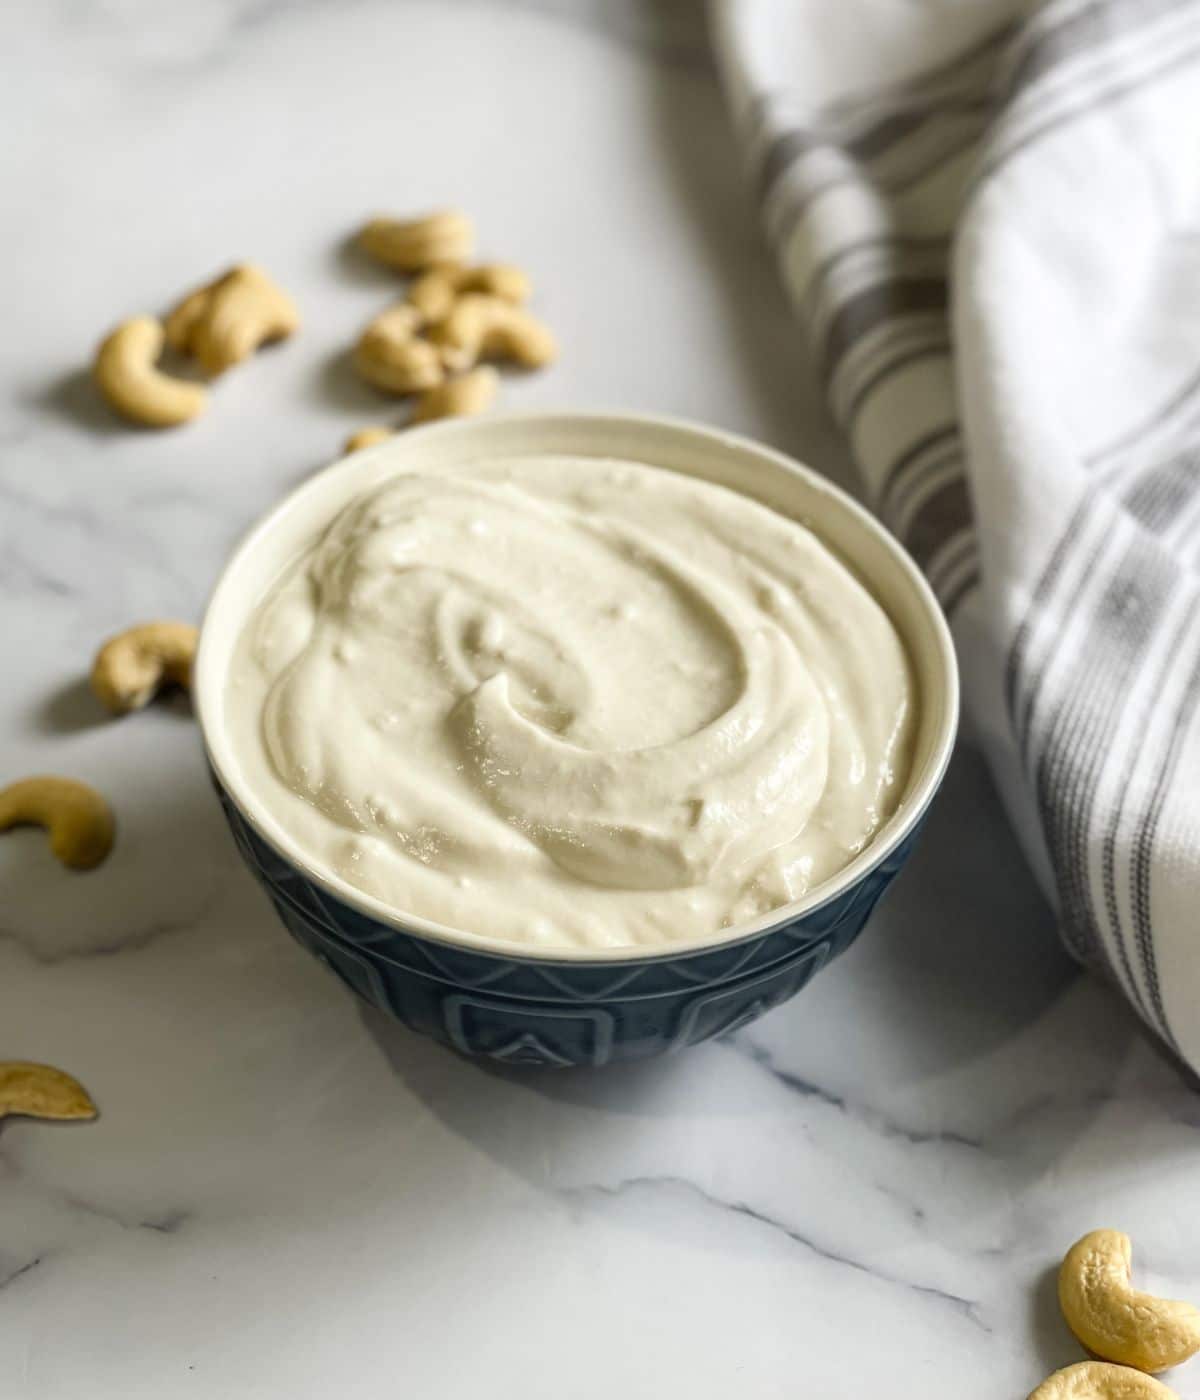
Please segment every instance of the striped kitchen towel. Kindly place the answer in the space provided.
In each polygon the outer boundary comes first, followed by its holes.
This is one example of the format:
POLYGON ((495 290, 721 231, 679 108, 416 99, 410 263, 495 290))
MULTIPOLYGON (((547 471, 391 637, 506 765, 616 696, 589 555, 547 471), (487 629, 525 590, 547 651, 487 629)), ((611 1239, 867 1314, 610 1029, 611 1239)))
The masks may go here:
POLYGON ((1070 951, 1109 976, 1164 1042, 1200 1068, 1200 0, 980 0, 712 0, 712 29, 722 76, 752 163, 768 235, 870 502, 921 564, 950 616, 959 650, 967 709, 1029 855, 1056 907, 1070 951))

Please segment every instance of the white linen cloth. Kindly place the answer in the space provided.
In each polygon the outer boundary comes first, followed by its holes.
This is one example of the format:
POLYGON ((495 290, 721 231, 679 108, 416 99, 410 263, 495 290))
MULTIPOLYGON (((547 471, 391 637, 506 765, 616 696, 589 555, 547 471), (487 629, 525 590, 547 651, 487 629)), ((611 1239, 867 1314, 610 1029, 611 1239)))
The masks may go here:
POLYGON ((1044 5, 913 0, 712 0, 711 18, 718 65, 751 161, 768 234, 871 504, 921 564, 953 623, 967 707, 1024 844, 1059 912, 1064 941, 1077 957, 1110 977, 1157 1035, 1200 1070, 1200 135, 1200 0, 1056 0, 1044 5))

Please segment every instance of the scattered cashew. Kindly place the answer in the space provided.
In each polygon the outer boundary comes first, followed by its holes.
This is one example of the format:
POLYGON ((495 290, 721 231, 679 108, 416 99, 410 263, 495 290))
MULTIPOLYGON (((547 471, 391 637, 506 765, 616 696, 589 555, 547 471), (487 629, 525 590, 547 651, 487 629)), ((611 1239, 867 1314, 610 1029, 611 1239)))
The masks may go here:
POLYGON ((439 353, 432 344, 413 335, 418 316, 414 308, 401 304, 389 308, 367 326, 355 350, 354 363, 361 376, 376 387, 393 393, 404 394, 424 391, 441 383, 444 373, 439 353))
POLYGON ((96 1106, 87 1092, 73 1077, 51 1066, 27 1062, 0 1062, 0 1119, 11 1114, 51 1120, 73 1120, 92 1119, 97 1116, 96 1106))
POLYGON ((367 448, 385 440, 394 435, 393 430, 381 425, 372 425, 363 428, 354 433, 347 438, 344 445, 344 453, 350 454, 367 448))
POLYGON ((452 306, 458 293, 458 284, 466 269, 463 264, 455 262, 438 263, 412 281, 406 295, 406 304, 416 312, 421 324, 426 324, 442 320, 452 306))
POLYGON ((418 399, 410 420, 414 424, 455 416, 471 416, 483 413, 490 407, 498 392, 499 378, 498 372, 490 366, 480 366, 465 374, 446 381, 441 385, 427 391, 418 399))
POLYGON ((294 300, 254 264, 237 265, 214 281, 190 294, 173 309, 165 323, 167 342, 179 352, 194 354, 208 373, 215 376, 252 355, 261 345, 285 338, 297 330, 301 321, 294 300))
POLYGON ((401 301, 390 306, 373 318, 364 331, 362 339, 370 338, 397 343, 413 339, 421 329, 423 322, 420 312, 413 306, 401 301))
POLYGON ((163 347, 163 326, 151 316, 139 316, 122 323, 99 346, 94 365, 94 376, 99 387, 111 406, 128 419, 147 426, 168 427, 188 422, 204 410, 208 395, 204 386, 172 377, 155 368, 163 347))
POLYGON ((359 234, 360 247, 378 260, 403 272, 419 272, 440 263, 465 261, 471 255, 474 239, 473 225, 466 216, 456 211, 439 211, 416 219, 404 221, 385 217, 373 218, 359 234))
POLYGON ((416 308, 425 322, 438 322, 448 315, 457 297, 469 293, 482 293, 498 297, 515 305, 527 301, 532 289, 530 279, 521 268, 506 264, 483 264, 475 267, 447 264, 432 268, 413 282, 407 294, 407 303, 416 308))
POLYGON ((1096 1230, 1084 1236, 1067 1253, 1059 1271, 1058 1288, 1063 1315, 1074 1334, 1088 1349, 1100 1357, 1154 1373, 1179 1364, 1200 1350, 1200 1310, 1189 1303, 1163 1299, 1135 1290, 1131 1285, 1131 1243, 1128 1236, 1116 1230, 1096 1230))
POLYGON ((66 866, 77 869, 90 869, 103 861, 111 849, 114 836, 114 819, 106 802, 95 790, 76 780, 53 776, 34 776, 14 783, 0 792, 0 832, 21 825, 38 825, 48 830, 51 851, 66 866))
POLYGON ((548 327, 526 310, 498 297, 471 292, 458 299, 446 317, 431 330, 431 338, 438 346, 446 367, 455 371, 471 368, 481 358, 510 360, 526 368, 537 368, 550 363, 557 354, 556 342, 548 327))
POLYGON ((154 621, 132 627, 106 641, 96 655, 91 672, 91 685, 94 693, 107 708, 118 715, 144 707, 165 685, 190 688, 191 672, 198 639, 197 629, 190 624, 174 621, 154 621))
POLYGON ((166 342, 171 348, 182 354, 191 354, 193 349, 193 338, 210 302, 211 294, 211 283, 192 292, 174 306, 165 318, 164 327, 166 342))
POLYGON ((426 341, 415 339, 399 342, 364 338, 356 349, 354 362, 361 376, 377 388, 396 394, 408 394, 422 391, 441 383, 444 373, 440 357, 435 347, 426 341))
POLYGON ((1028 1400, 1179 1400, 1176 1392, 1160 1382, 1138 1370, 1101 1361, 1084 1361, 1054 1372, 1029 1395, 1028 1400))

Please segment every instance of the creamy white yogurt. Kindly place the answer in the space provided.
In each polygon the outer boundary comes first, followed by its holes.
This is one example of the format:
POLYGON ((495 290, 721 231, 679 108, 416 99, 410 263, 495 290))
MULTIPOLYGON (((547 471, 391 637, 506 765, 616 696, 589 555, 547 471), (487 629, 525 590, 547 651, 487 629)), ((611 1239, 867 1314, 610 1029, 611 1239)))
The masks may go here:
POLYGON ((227 709, 239 758, 266 806, 312 860, 393 907, 455 928, 547 947, 661 946, 697 938, 795 900, 848 864, 894 810, 908 773, 914 708, 908 662, 890 619, 848 569, 805 527, 729 490, 665 470, 622 461, 544 455, 494 460, 425 474, 406 472, 346 506, 268 593, 243 630, 232 666, 227 709))

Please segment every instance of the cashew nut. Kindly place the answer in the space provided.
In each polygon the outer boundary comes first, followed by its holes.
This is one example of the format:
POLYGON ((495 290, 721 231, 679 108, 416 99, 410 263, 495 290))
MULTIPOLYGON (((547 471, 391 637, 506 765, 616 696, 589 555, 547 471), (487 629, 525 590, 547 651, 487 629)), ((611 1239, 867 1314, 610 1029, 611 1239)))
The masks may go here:
POLYGON ((370 337, 375 340, 399 343, 413 339, 421 329, 424 320, 416 307, 401 301, 390 306, 373 318, 364 331, 362 339, 370 337))
POLYGON ((1084 1361, 1056 1371, 1031 1393, 1027 1400, 1180 1400, 1175 1391, 1140 1371, 1127 1367, 1100 1361, 1084 1361))
POLYGON ((1116 1230, 1096 1230, 1084 1236, 1067 1252, 1059 1272, 1058 1289, 1061 1308, 1069 1327, 1086 1348, 1103 1358, 1154 1373, 1179 1364, 1200 1350, 1200 1310, 1189 1303, 1163 1299, 1133 1289, 1131 1282, 1131 1243, 1128 1236, 1116 1230))
POLYGON ((438 322, 448 315, 457 297, 467 293, 482 293, 498 297, 514 304, 521 304, 527 300, 532 290, 530 279, 521 268, 506 264, 483 264, 475 267, 447 264, 431 269, 413 282, 407 294, 407 302, 417 309, 426 322, 438 322))
POLYGON ((389 266, 405 272, 419 272, 440 263, 465 261, 470 256, 475 238, 472 223, 462 213, 447 210, 406 221, 385 217, 373 218, 359 234, 359 243, 365 252, 389 266))
POLYGON ((365 449, 389 438, 395 434, 392 429, 379 425, 373 425, 362 428, 347 438, 344 445, 344 453, 349 454, 365 449))
POLYGON ((116 714, 124 714, 143 707, 166 685, 190 688, 191 671, 198 640, 197 629, 190 624, 174 621, 154 621, 132 627, 106 641, 96 655, 91 672, 91 688, 103 704, 116 714))
POLYGON ((465 374, 446 381, 441 385, 425 392, 417 401, 410 422, 415 424, 453 416, 472 416, 485 412, 495 399, 499 385, 499 373, 491 366, 480 366, 465 374))
POLYGON ((121 324, 100 345, 95 359, 94 374, 97 384, 112 407, 128 419, 147 426, 166 427, 182 424, 196 417, 206 406, 208 394, 204 386, 172 377, 156 369, 156 363, 163 347, 163 326, 151 316, 138 316, 121 324))
POLYGON ((300 326, 299 314, 292 298, 272 281, 262 269, 252 264, 237 265, 214 281, 188 295, 169 315, 164 326, 168 343, 179 352, 194 354, 208 373, 215 376, 248 357, 262 345, 288 337, 300 326))
POLYGON ((431 332, 431 337, 438 346, 446 367, 456 371, 471 368, 481 358, 509 360, 528 368, 537 368, 549 363, 556 357, 557 347, 553 335, 545 325, 525 309, 495 296, 471 292, 457 300, 446 317, 431 332))
POLYGON ((95 790, 76 780, 53 776, 37 776, 21 780, 0 791, 0 832, 21 825, 38 825, 48 830, 51 851, 66 866, 77 869, 90 869, 103 861, 111 849, 114 836, 114 819, 106 802, 95 790))
POLYGON ((27 1062, 0 1062, 0 1119, 11 1114, 51 1120, 69 1120, 92 1119, 97 1116, 96 1106, 84 1088, 71 1076, 51 1066, 27 1062))
POLYGON ((444 373, 439 353, 432 344, 413 335, 420 316, 413 307, 400 304, 388 309, 369 324, 362 335, 355 350, 354 363, 361 376, 376 387, 392 393, 405 394, 423 391, 441 383, 444 373))

